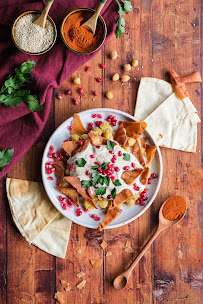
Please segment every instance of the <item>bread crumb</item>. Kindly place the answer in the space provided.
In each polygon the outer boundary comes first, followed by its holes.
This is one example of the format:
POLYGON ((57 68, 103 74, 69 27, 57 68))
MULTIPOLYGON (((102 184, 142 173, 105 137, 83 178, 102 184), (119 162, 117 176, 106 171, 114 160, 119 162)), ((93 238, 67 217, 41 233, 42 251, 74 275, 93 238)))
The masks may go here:
POLYGON ((62 293, 58 291, 57 291, 54 296, 54 297, 59 304, 64 304, 65 300, 64 302, 64 297, 62 293))
POLYGON ((130 242, 128 241, 126 241, 125 248, 131 247, 130 244, 130 242))
POLYGON ((109 251, 106 253, 106 257, 109 256, 113 255, 111 254, 113 253, 109 251))
POLYGON ((84 277, 85 273, 83 272, 79 272, 81 273, 77 273, 76 275, 79 279, 80 278, 84 277))
POLYGON ((76 287, 80 290, 84 288, 86 284, 86 280, 84 280, 80 282, 76 287))
POLYGON ((128 247, 123 250, 127 253, 133 253, 135 251, 131 248, 133 247, 128 247))
POLYGON ((66 291, 70 291, 71 290, 70 283, 67 282, 63 280, 60 280, 60 282, 64 287, 65 285, 64 290, 66 291))
POLYGON ((108 244, 103 240, 101 244, 100 245, 101 248, 104 249, 106 248, 108 244))
POLYGON ((80 249, 78 249, 77 252, 78 254, 82 254, 82 250, 80 249))
POLYGON ((93 260, 89 260, 93 268, 100 268, 102 264, 102 259, 91 259, 93 260))

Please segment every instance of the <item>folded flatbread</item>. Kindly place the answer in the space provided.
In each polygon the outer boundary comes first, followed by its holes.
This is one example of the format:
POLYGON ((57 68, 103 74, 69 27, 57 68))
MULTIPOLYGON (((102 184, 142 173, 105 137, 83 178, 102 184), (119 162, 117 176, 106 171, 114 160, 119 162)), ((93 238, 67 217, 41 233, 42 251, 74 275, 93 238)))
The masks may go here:
POLYGON ((65 258, 66 251, 71 227, 71 221, 61 215, 50 201, 43 187, 42 183, 26 181, 26 180, 7 178, 6 183, 6 187, 7 195, 13 219, 17 227, 22 235, 30 245, 32 243, 41 249, 51 254, 61 258, 65 258))

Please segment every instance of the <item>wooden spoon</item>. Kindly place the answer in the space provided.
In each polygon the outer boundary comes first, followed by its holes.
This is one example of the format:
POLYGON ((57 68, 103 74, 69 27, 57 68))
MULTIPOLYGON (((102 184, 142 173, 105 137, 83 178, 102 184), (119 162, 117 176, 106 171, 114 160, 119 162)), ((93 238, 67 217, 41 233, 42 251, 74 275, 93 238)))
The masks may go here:
MULTIPOLYGON (((129 277, 132 271, 142 257, 148 249, 152 243, 154 241, 161 231, 176 224, 181 221, 184 216, 185 216, 187 208, 187 204, 186 207, 186 209, 182 217, 173 221, 168 220, 164 218, 162 213, 163 207, 166 203, 167 202, 171 200, 174 196, 169 198, 162 204, 162 205, 159 211, 159 223, 158 228, 154 235, 151 238, 146 244, 141 251, 134 261, 127 270, 115 278, 113 282, 114 287, 119 290, 124 288, 127 285, 129 277)), ((185 199, 183 198, 179 196, 181 199, 185 199)))
POLYGON ((41 14, 33 23, 38 25, 43 28, 45 28, 47 18, 48 14, 48 13, 54 1, 55 0, 48 0, 41 14))
POLYGON ((81 25, 85 27, 95 35, 95 34, 97 23, 98 18, 101 11, 107 1, 108 0, 100 0, 100 3, 98 7, 95 12, 90 19, 89 19, 83 24, 81 25))

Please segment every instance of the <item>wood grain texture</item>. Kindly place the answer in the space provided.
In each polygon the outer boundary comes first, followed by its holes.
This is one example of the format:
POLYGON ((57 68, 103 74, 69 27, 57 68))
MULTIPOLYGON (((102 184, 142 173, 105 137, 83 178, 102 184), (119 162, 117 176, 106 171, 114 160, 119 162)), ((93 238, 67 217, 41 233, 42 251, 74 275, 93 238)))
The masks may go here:
MULTIPOLYGON (((34 246, 26 244, 12 221, 5 192, 5 178, 0 185, 0 304, 20 304, 24 303, 49 304, 56 303, 53 297, 56 290, 62 291, 68 304, 98 304, 111 303, 132 304, 159 303, 200 304, 203 296, 202 291, 201 245, 202 213, 201 201, 202 193, 201 146, 201 124, 198 124, 198 145, 196 154, 161 148, 164 167, 163 181, 159 192, 152 206, 139 218, 126 226, 102 232, 86 229, 75 224, 72 225, 69 244, 65 260, 52 257, 34 246), (168 197, 175 194, 182 195, 188 200, 188 212, 181 224, 161 233, 137 266, 130 279, 127 288, 122 291, 116 291, 112 286, 112 280, 130 264, 157 228, 157 216, 160 205, 168 197), (84 277, 87 281, 85 288, 80 291, 75 287, 82 279, 77 278, 76 274, 82 271, 86 273, 84 277), (100 269, 93 269, 88 260, 101 258, 103 263, 100 269), (126 241, 130 242, 135 253, 128 254, 124 252, 126 241), (65 291, 60 283, 61 279, 70 283, 71 291, 65 291), (104 251, 99 245, 104 238, 108 245, 104 251), (107 251, 113 254, 106 257, 107 251), (77 253, 80 248, 82 253, 77 253)), ((166 0, 133 1, 133 13, 126 15, 126 33, 119 41, 113 36, 96 57, 78 70, 55 91, 48 121, 41 136, 33 147, 11 171, 7 176, 37 181, 41 181, 40 165, 44 147, 49 137, 58 126, 75 112, 79 112, 90 108, 109 107, 117 109, 133 114, 139 81, 142 76, 150 76, 169 80, 168 70, 172 68, 180 74, 185 75, 195 71, 202 71, 201 16, 201 4, 199 0, 184 1, 166 0), (139 59, 139 65, 128 73, 131 77, 130 83, 112 82, 111 78, 114 73, 124 74, 122 67, 124 63, 130 63, 134 59, 139 59), (84 87, 84 93, 79 98, 78 106, 73 105, 73 98, 78 97, 78 87, 84 87), (82 81, 80 86, 74 85, 71 80, 78 75, 82 81), (118 57, 115 61, 109 58, 110 51, 118 51, 118 57), (110 90, 115 97, 110 101, 105 98, 105 93, 110 90), (72 90, 72 97, 64 94, 67 89, 72 90), (62 101, 55 98, 59 92, 63 95, 62 101), (96 82, 95 77, 102 77, 102 84, 96 82), (84 71, 87 65, 91 66, 91 73, 84 71), (102 70, 99 63, 105 63, 106 68, 102 70), (98 92, 97 98, 93 94, 94 90, 98 92)), ((201 114, 202 85, 198 84, 187 85, 193 103, 201 114)))

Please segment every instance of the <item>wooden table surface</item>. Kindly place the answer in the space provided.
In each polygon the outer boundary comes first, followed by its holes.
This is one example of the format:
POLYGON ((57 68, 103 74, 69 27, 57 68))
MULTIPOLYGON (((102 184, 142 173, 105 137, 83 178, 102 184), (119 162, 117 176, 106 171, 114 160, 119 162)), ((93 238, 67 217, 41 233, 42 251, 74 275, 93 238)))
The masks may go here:
MULTIPOLYGON (((133 222, 121 228, 99 232, 73 224, 71 230, 70 239, 65 260, 54 257, 27 243, 20 234, 12 220, 5 191, 5 179, 1 180, 0 191, 0 304, 20 304, 25 303, 48 304, 56 303, 53 297, 56 291, 62 291, 68 304, 95 304, 176 303, 200 304, 202 300, 201 233, 201 124, 198 124, 198 145, 196 154, 161 148, 164 171, 160 191, 151 207, 139 218, 133 222), (181 195, 188 199, 188 212, 181 224, 161 233, 137 266, 125 290, 117 291, 112 287, 112 279, 126 268, 136 256, 147 241, 157 228, 157 216, 160 205, 168 197, 175 194, 181 195), (87 282, 85 288, 80 291, 75 286, 82 280, 75 277, 80 271, 84 271, 87 282), (88 261, 93 258, 103 258, 103 266, 99 269, 93 269, 88 261), (61 278, 71 283, 71 291, 64 292, 59 281, 61 278), (127 239, 135 250, 134 254, 125 254, 124 249, 127 239), (108 243, 108 247, 103 251, 99 245, 103 239, 108 243), (106 257, 106 251, 111 251, 113 255, 106 257), (77 253, 78 248, 82 250, 82 254, 77 253)), ((65 120, 77 112, 96 107, 108 107, 118 109, 133 114, 135 105, 136 94, 140 78, 145 75, 169 80, 167 72, 172 68, 183 76, 194 71, 201 71, 202 66, 201 59, 202 54, 201 33, 201 0, 138 0, 133 2, 133 12, 126 16, 126 32, 122 39, 112 37, 97 56, 88 63, 91 67, 91 73, 87 73, 84 65, 61 85, 54 93, 49 118, 43 132, 37 142, 16 166, 9 172, 8 176, 36 181, 40 181, 41 177, 40 168, 43 149, 52 132, 65 120), (139 66, 130 71, 131 79, 129 83, 111 82, 111 76, 115 73, 123 73, 121 68, 124 63, 131 62, 133 58, 139 60, 139 66), (73 84, 71 79, 75 76, 81 77, 84 94, 79 100, 79 106, 73 105, 72 98, 63 93, 68 89, 72 89, 73 97, 77 97, 78 86, 73 84), (118 60, 109 60, 109 53, 115 49, 118 53, 118 60), (107 90, 111 90, 114 96, 113 100, 107 100, 104 96, 107 90), (100 84, 95 81, 95 77, 101 77, 104 81, 100 84), (59 93, 63 94, 63 99, 59 101, 55 96, 59 93), (106 67, 103 71, 98 64, 105 63, 106 67), (92 93, 95 89, 99 94, 95 99, 92 93)), ((193 84, 188 86, 192 102, 198 110, 201 118, 201 104, 202 88, 200 84, 193 84)))

